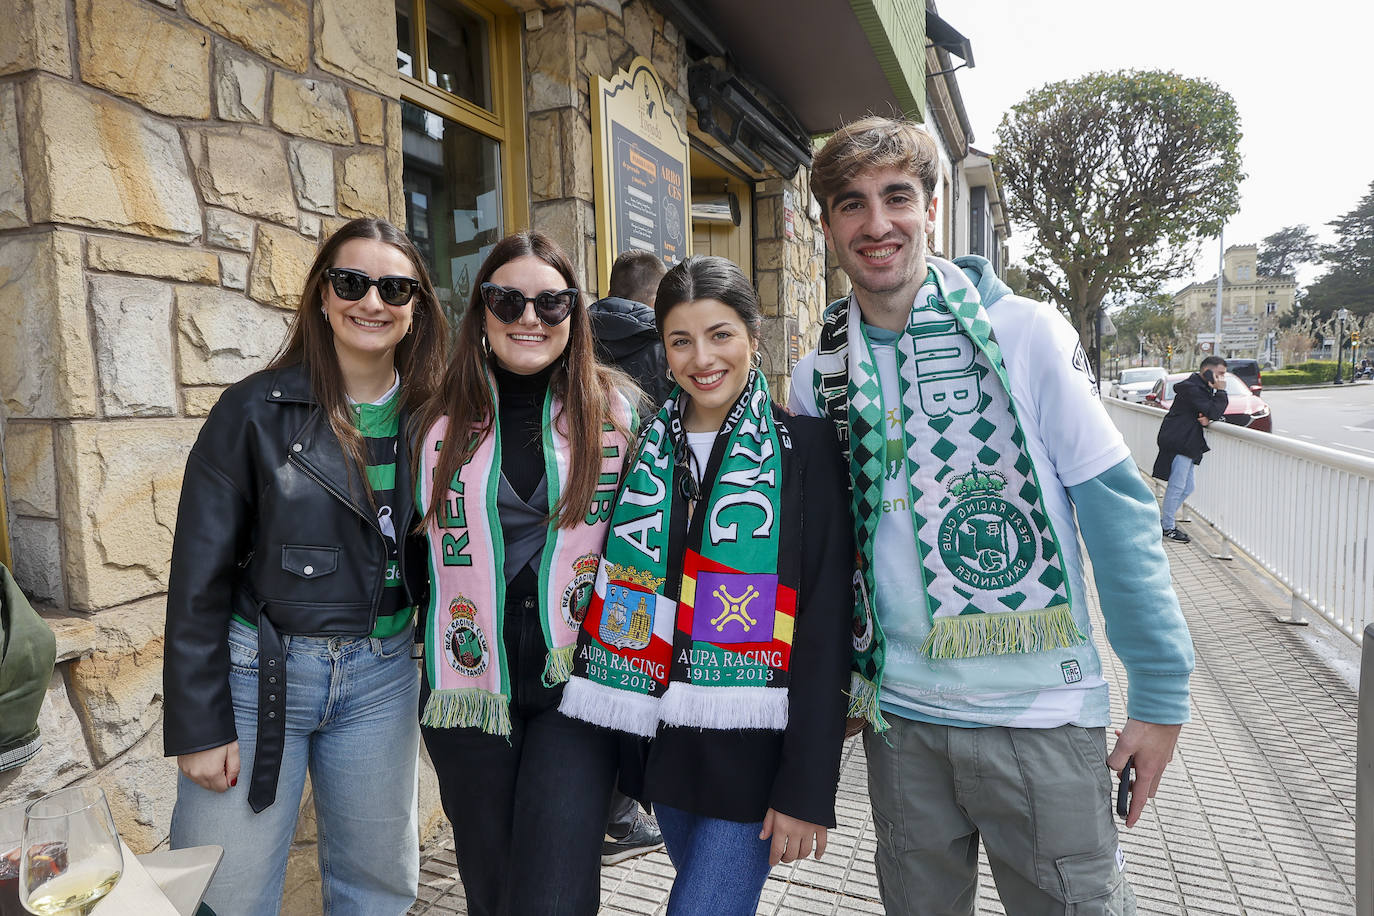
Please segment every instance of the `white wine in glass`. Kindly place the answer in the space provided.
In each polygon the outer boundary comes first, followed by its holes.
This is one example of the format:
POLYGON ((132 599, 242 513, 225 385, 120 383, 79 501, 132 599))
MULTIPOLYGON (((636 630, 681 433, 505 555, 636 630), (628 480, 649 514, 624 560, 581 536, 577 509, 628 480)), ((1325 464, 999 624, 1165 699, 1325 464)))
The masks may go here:
POLYGON ((39 916, 83 916, 116 885, 123 871, 122 853, 117 832, 103 791, 94 785, 65 788, 36 800, 26 810, 20 859, 20 898, 27 910, 39 916))

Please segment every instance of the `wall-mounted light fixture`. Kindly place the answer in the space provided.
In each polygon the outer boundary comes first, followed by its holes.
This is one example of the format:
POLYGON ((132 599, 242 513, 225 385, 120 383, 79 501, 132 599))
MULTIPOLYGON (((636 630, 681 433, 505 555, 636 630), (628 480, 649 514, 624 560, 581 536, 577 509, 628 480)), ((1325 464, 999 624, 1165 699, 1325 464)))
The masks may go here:
POLYGON ((744 163, 756 171, 763 172, 769 164, 785 177, 792 178, 800 166, 811 162, 810 147, 801 139, 794 137, 786 125, 770 112, 763 105, 734 74, 718 69, 707 61, 693 65, 689 70, 688 86, 690 99, 697 112, 698 123, 702 130, 723 144, 744 163))

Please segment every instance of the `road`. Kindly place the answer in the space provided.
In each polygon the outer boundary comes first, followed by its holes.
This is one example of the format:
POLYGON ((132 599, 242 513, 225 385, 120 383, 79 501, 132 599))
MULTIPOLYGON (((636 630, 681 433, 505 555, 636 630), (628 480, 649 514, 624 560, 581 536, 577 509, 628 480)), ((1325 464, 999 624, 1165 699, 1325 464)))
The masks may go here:
POLYGON ((1271 405, 1275 434, 1329 447, 1368 457, 1374 457, 1374 383, 1363 382, 1317 389, 1291 390, 1265 387, 1262 397, 1271 405))

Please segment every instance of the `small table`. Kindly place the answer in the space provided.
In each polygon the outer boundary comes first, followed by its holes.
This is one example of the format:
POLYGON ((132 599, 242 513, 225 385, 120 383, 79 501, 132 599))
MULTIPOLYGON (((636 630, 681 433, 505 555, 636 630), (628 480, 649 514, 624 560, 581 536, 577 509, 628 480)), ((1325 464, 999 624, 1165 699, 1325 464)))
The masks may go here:
POLYGON ((213 845, 155 852, 138 857, 124 844, 124 872, 113 890, 92 909, 94 916, 194 916, 223 855, 222 847, 213 845))

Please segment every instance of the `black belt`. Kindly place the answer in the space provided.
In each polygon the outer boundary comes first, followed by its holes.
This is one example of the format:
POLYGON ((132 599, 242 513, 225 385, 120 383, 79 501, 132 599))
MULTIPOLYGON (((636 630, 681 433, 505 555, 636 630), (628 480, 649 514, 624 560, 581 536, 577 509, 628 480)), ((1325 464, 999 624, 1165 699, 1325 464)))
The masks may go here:
POLYGON ((248 797, 249 805, 256 814, 274 804, 284 747, 286 708, 285 650, 281 636, 264 613, 257 618, 259 666, 258 687, 258 703, 255 756, 248 797))

